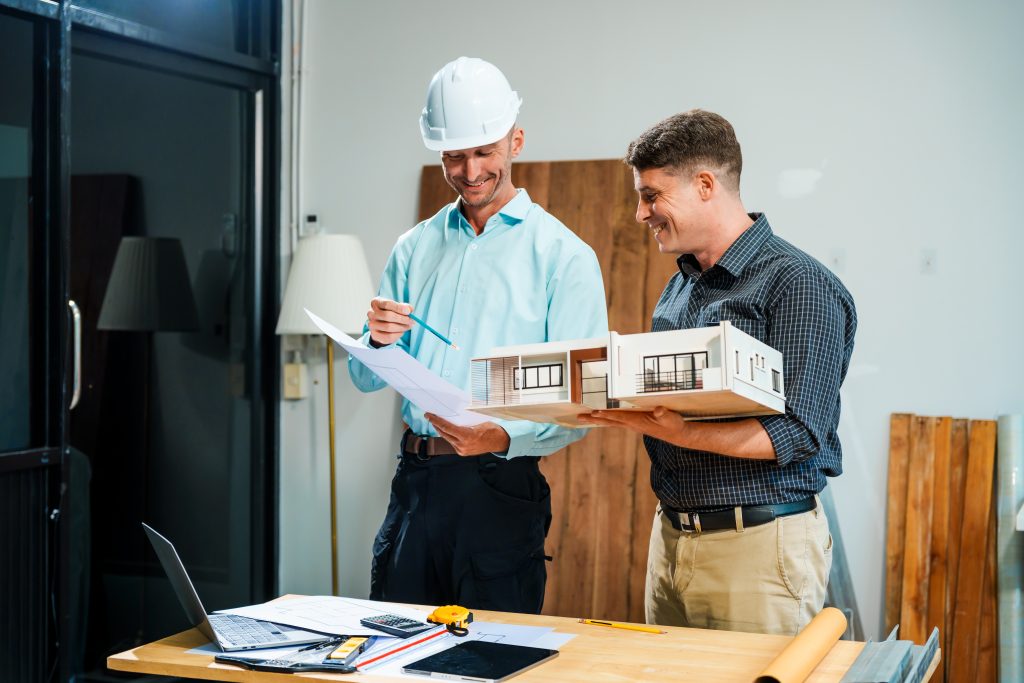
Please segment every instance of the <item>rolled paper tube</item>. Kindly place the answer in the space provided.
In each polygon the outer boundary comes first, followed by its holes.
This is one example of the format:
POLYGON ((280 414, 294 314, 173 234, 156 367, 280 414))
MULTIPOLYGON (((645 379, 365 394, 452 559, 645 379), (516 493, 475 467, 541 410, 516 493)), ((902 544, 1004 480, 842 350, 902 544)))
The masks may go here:
POLYGON ((817 615, 811 621, 755 679, 755 683, 800 683, 806 679, 844 633, 847 627, 847 619, 841 611, 832 607, 826 607, 817 615))

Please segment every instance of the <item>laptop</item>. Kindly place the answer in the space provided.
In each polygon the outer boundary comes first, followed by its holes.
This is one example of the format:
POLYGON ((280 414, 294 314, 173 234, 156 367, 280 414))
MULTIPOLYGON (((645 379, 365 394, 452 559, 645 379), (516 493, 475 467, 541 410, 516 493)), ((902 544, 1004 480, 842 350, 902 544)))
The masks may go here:
POLYGON ((331 636, 237 615, 207 614, 178 554, 171 542, 144 522, 143 527, 166 573, 175 592, 191 623, 224 651, 232 651, 313 643, 325 640, 331 636))

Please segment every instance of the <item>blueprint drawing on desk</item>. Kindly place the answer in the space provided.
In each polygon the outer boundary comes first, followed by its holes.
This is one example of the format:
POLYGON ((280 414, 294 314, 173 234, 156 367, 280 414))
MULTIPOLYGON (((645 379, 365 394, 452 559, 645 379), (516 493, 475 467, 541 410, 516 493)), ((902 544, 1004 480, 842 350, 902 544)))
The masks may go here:
POLYGON ((468 426, 484 423, 492 418, 466 410, 470 403, 469 393, 441 378, 403 350, 393 346, 376 349, 368 347, 308 310, 304 309, 315 325, 403 396, 425 412, 431 413, 457 425, 468 426))
POLYGON ((397 614, 422 622, 426 620, 427 612, 375 601, 329 596, 308 596, 286 600, 276 600, 262 604, 225 610, 221 613, 233 614, 333 635, 381 635, 380 631, 362 625, 359 619, 386 614, 397 614))

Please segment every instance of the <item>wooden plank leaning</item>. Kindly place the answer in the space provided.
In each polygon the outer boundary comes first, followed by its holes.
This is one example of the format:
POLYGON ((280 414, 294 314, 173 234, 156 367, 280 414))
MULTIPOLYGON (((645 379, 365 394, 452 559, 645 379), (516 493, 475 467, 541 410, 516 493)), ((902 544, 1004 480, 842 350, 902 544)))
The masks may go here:
POLYGON ((953 644, 947 678, 951 681, 973 681, 977 672, 980 629, 991 510, 994 468, 996 425, 995 421, 972 421, 970 425, 968 461, 965 484, 965 491, 960 536, 960 547, 957 588, 954 611, 953 644))
POLYGON ((928 608, 932 504, 934 475, 935 434, 936 418, 916 416, 912 423, 910 456, 907 491, 905 541, 901 607, 900 612, 901 638, 920 644, 924 643, 928 634, 927 616, 928 608))
POLYGON ((892 414, 890 422, 890 456, 888 470, 887 499, 887 522, 885 631, 889 632, 900 620, 901 591, 903 578, 904 534, 906 518, 907 470, 909 459, 910 437, 910 427, 913 416, 909 414, 892 414))

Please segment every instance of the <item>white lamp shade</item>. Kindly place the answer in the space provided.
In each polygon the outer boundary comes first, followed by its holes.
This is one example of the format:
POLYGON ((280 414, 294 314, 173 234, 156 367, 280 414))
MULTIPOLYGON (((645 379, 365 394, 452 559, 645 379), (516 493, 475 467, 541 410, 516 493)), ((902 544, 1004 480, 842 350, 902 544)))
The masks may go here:
POLYGON ((300 239, 290 269, 281 310, 276 329, 276 334, 323 334, 302 309, 306 308, 349 334, 361 335, 370 301, 375 292, 360 240, 354 235, 317 234, 300 239))

